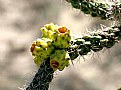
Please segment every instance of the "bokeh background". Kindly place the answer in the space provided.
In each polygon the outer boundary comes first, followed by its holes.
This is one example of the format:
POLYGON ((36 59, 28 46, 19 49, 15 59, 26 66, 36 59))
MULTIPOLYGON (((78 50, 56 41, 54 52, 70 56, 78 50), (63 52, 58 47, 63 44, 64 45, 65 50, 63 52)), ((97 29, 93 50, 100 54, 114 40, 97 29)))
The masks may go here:
MULTIPOLYGON (((23 87, 24 85, 29 83, 37 70, 36 66, 33 61, 32 58, 31 54, 29 51, 31 43, 31 42, 39 37, 41 37, 41 33, 39 29, 44 25, 48 23, 52 22, 59 25, 65 25, 71 30, 72 34, 74 37, 81 34, 86 33, 87 33, 87 29, 94 30, 100 28, 100 24, 103 24, 107 26, 111 24, 112 22, 107 21, 103 21, 98 18, 92 18, 92 17, 88 15, 84 15, 80 10, 76 10, 71 7, 71 5, 63 0, 0 0, 0 90, 19 90, 18 87, 23 87)), ((50 85, 50 86, 49 90, 116 90, 120 85, 121 87, 121 43, 118 43, 110 49, 104 49, 98 53, 96 53, 92 52, 85 56, 79 58, 74 61, 74 65, 72 65, 60 72, 58 71, 54 74, 54 78, 50 85)))

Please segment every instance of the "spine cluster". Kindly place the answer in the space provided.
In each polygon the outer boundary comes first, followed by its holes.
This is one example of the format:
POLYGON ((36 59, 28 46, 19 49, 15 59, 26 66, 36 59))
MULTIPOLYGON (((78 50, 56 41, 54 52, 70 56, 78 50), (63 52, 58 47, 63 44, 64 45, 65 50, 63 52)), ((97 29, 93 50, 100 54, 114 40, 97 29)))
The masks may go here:
POLYGON ((118 20, 119 21, 121 17, 121 2, 113 2, 109 4, 107 3, 100 2, 96 2, 93 0, 69 0, 71 1, 67 1, 71 3, 72 7, 76 9, 80 9, 83 13, 88 14, 89 14, 93 17, 100 17, 101 19, 108 20, 106 19, 114 20, 118 20))
POLYGON ((98 30, 93 32, 89 32, 91 33, 85 35, 80 38, 76 38, 76 39, 72 41, 70 47, 68 49, 69 55, 72 61, 73 60, 77 58, 77 57, 81 55, 81 56, 83 55, 87 55, 88 52, 92 51, 97 52, 101 50, 105 47, 106 48, 110 48, 115 45, 115 43, 119 41, 120 39, 121 41, 121 26, 111 26, 113 27, 108 27, 102 30, 98 30))

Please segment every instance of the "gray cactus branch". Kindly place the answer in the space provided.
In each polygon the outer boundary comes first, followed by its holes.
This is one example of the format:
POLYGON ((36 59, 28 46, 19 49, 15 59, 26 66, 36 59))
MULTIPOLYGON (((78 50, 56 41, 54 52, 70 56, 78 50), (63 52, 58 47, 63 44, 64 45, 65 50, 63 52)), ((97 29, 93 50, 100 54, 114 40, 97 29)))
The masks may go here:
POLYGON ((71 42, 71 44, 68 50, 69 54, 71 58, 71 60, 73 60, 77 58, 78 56, 87 55, 88 52, 92 51, 97 52, 101 50, 105 47, 106 48, 110 48, 115 45, 116 42, 117 44, 120 39, 121 41, 121 26, 114 26, 105 28, 102 30, 101 29, 96 31, 90 32, 90 33, 83 36, 79 38, 77 38, 71 42))
POLYGON ((110 3, 102 2, 97 2, 93 0, 68 0, 69 4, 70 2, 73 8, 81 10, 83 13, 88 14, 89 14, 93 17, 99 17, 104 20, 116 20, 121 21, 120 17, 121 19, 121 2, 114 2, 110 3))
POLYGON ((54 71, 53 70, 50 66, 49 61, 50 60, 48 57, 47 61, 46 59, 44 63, 43 61, 43 63, 38 70, 38 71, 35 75, 32 81, 26 89, 27 90, 48 90, 49 86, 49 84, 52 80, 53 79, 53 75, 54 71))

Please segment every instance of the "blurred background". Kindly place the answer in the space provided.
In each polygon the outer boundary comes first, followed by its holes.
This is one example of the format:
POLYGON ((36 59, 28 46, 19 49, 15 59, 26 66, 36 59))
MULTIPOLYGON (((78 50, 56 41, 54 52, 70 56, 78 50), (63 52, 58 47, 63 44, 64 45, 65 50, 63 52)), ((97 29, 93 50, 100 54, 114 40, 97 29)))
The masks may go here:
MULTIPOLYGON (((71 5, 63 0, 0 0, 0 90, 19 90, 18 87, 23 87, 26 83, 28 84, 31 80, 37 70, 36 66, 32 60, 32 56, 29 50, 32 42, 34 40, 41 36, 40 28, 44 25, 49 23, 52 22, 59 25, 64 25, 68 27, 71 31, 73 36, 79 35, 88 32, 85 30, 95 30, 100 28, 100 24, 105 24, 103 25, 109 26, 112 22, 107 21, 103 21, 98 18, 93 18, 90 16, 84 15, 80 10, 76 10, 71 7, 71 5)), ((53 81, 51 82, 49 90, 116 90, 120 85, 121 87, 121 43, 118 43, 110 49, 104 49, 98 53, 96 53, 92 52, 85 56, 81 57, 74 61, 74 65, 71 65, 67 68, 60 72, 58 71, 55 73, 53 81)))

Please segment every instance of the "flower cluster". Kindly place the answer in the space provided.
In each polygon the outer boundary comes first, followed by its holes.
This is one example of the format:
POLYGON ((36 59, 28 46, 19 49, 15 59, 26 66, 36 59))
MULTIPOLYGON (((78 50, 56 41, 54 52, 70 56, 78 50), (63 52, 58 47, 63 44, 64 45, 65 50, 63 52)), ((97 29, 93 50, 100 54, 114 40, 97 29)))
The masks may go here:
POLYGON ((54 23, 52 23, 45 25, 42 29, 41 27, 42 34, 42 36, 41 40, 40 38, 34 41, 33 42, 31 46, 31 50, 35 64, 39 66, 48 58, 50 58, 50 65, 53 69, 54 71, 58 69, 59 70, 63 70, 67 65, 68 67, 70 58, 67 52, 67 48, 69 47, 71 38, 70 34, 70 30, 69 30, 64 26, 60 26, 62 27, 52 24, 54 23))

